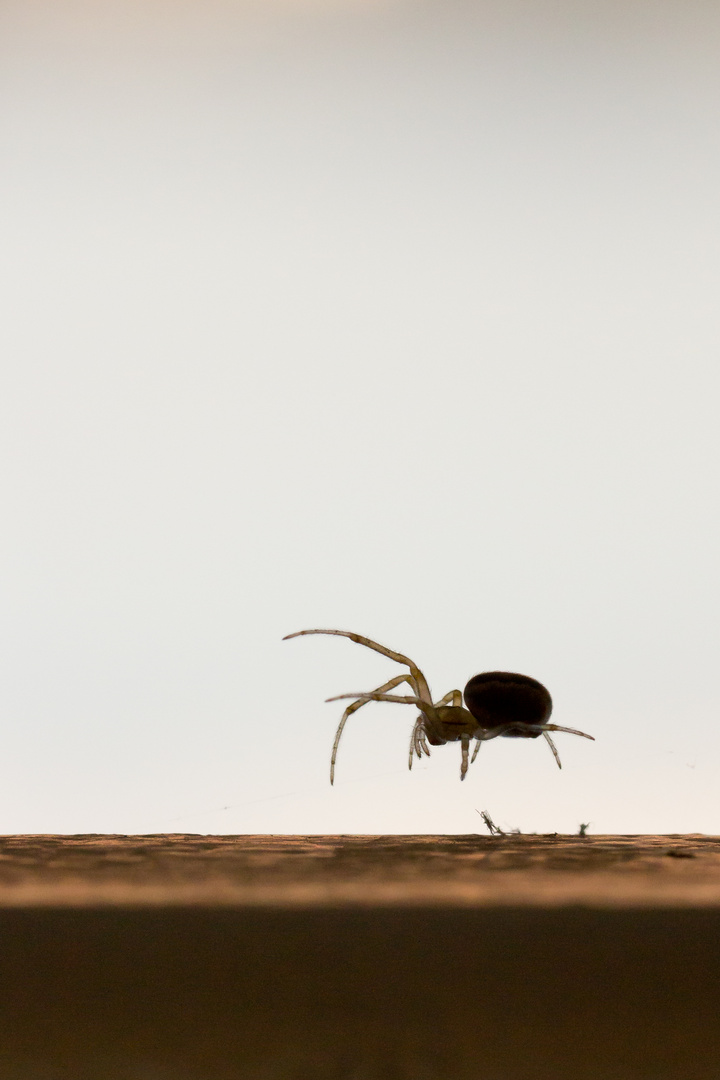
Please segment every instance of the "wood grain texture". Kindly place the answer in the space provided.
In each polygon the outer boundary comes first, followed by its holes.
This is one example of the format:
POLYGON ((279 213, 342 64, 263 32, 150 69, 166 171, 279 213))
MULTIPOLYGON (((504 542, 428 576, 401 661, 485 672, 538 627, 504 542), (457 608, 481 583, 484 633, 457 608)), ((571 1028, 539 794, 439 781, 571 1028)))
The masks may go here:
POLYGON ((7 836, 0 839, 0 906, 193 905, 242 906, 413 905, 494 906, 500 905, 683 906, 720 906, 720 838, 698 834, 686 836, 556 836, 536 835, 476 836, 207 836, 199 835, 117 836, 7 836))
POLYGON ((720 1057, 720 841, 702 837, 104 837, 4 837, 0 865, 0 1075, 3 1080, 400 1080, 717 1080, 720 1057), (572 883, 585 876, 593 886, 573 894, 572 883))

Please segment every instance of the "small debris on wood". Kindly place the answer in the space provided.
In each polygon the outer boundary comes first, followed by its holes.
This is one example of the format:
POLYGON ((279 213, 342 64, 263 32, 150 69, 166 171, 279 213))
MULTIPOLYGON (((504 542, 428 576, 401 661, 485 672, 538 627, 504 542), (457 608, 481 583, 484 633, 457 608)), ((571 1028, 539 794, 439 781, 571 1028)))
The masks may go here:
POLYGON ((505 831, 495 824, 489 814, 484 811, 475 811, 479 813, 484 823, 492 835, 497 835, 506 836, 505 831))

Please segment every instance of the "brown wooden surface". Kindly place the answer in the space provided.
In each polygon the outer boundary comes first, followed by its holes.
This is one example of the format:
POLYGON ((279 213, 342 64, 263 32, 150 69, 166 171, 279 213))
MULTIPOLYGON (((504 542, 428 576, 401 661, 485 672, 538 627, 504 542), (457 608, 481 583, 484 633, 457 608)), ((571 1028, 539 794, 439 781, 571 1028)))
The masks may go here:
POLYGON ((712 837, 198 837, 4 837, 0 843, 0 1077, 4 1080, 376 1080, 713 1080, 720 1076, 720 839, 712 837))
POLYGON ((0 838, 0 906, 195 905, 231 906, 446 905, 474 907, 479 905, 720 906, 720 837, 697 835, 677 836, 546 836, 542 835, 376 836, 213 836, 191 835, 127 836, 8 836, 0 838))

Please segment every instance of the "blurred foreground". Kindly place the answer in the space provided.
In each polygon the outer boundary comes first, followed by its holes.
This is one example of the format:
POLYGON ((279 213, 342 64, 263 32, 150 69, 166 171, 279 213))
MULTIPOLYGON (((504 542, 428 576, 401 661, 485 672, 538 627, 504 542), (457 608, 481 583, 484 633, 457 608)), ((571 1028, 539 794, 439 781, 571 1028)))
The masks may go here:
POLYGON ((720 837, 657 837, 440 836, 374 837, 34 836, 0 840, 0 1079, 14 1080, 215 1080, 431 1080, 703 1080, 718 1077, 720 1033, 720 837))

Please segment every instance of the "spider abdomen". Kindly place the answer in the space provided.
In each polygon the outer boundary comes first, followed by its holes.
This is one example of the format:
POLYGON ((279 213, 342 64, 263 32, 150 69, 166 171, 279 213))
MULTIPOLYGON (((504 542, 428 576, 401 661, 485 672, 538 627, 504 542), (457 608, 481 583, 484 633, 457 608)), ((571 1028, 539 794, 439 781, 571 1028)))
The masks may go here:
MULTIPOLYGON (((467 682, 464 692, 465 706, 482 728, 488 730, 512 723, 537 725, 546 723, 552 712, 552 700, 548 690, 538 681, 522 674, 495 671, 477 674, 467 682)), ((506 736, 536 738, 541 732, 508 731, 506 736)))

